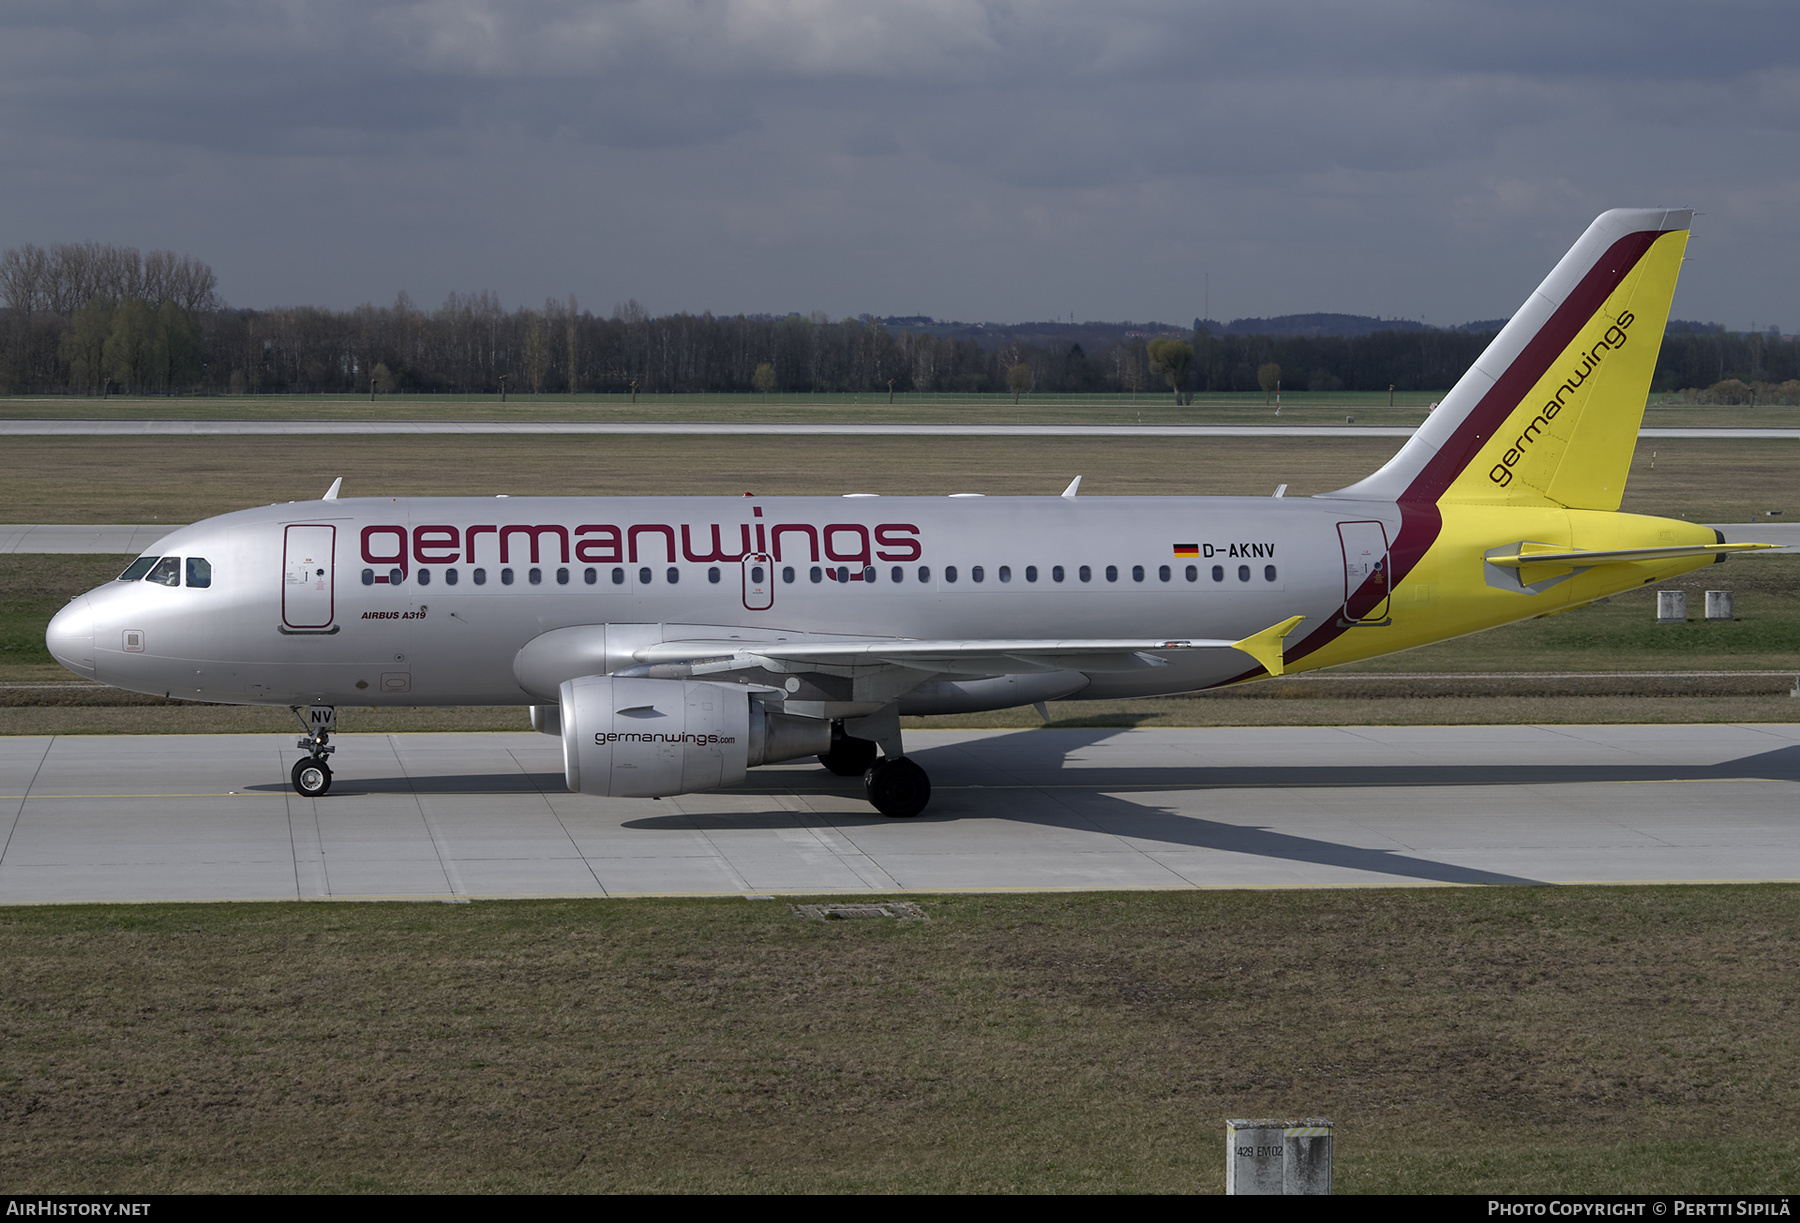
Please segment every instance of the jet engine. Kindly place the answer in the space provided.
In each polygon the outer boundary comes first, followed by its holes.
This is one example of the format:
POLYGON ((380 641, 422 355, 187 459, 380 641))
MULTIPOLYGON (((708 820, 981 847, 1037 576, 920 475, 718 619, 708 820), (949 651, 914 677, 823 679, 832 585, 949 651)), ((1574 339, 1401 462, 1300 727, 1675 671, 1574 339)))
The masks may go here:
POLYGON ((831 750, 830 722, 768 710, 760 698, 739 686, 684 680, 602 676, 580 677, 561 683, 559 709, 568 789, 586 794, 621 797, 662 797, 741 783, 748 767, 819 754, 831 750))

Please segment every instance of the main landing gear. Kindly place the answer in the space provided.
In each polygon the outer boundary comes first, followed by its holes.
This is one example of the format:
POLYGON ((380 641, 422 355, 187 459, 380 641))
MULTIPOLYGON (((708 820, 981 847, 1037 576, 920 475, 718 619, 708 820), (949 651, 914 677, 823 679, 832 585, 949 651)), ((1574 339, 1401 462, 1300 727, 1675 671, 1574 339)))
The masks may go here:
POLYGON ((862 776, 868 801, 882 814, 891 818, 910 818, 919 815, 929 802, 932 787, 924 770, 905 756, 896 706, 890 706, 872 715, 832 723, 830 751, 819 756, 820 763, 839 777, 862 776))
POLYGON ((868 799, 883 815, 893 818, 909 818, 919 815, 929 802, 931 790, 928 774, 906 756, 881 761, 870 766, 864 774, 864 783, 868 799))
POLYGON ((319 798, 330 790, 333 775, 326 758, 337 750, 327 743, 335 728, 335 708, 330 706, 312 706, 304 717, 297 705, 291 710, 301 722, 307 736, 298 740, 297 747, 308 752, 307 756, 296 762, 289 776, 296 792, 306 798, 319 798))

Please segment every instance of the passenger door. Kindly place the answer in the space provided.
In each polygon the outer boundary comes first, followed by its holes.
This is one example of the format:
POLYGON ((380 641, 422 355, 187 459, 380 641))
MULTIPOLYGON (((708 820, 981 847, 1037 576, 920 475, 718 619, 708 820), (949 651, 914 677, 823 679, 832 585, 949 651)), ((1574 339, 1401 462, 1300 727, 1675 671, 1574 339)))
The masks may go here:
POLYGON ((335 527, 331 525, 292 524, 285 527, 284 546, 284 576, 282 598, 283 623, 287 628, 297 630, 321 630, 330 626, 334 617, 335 527))

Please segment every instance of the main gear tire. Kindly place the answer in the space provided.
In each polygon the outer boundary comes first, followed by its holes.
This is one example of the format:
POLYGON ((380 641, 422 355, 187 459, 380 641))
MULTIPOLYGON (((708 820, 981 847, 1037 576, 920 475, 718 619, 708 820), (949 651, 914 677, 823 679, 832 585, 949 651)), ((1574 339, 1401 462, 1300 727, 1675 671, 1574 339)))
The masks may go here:
POLYGON ((872 805, 884 815, 893 818, 911 818, 920 814, 929 803, 931 791, 929 779, 924 770, 909 759, 903 757, 879 762, 868 769, 864 778, 867 796, 872 805))

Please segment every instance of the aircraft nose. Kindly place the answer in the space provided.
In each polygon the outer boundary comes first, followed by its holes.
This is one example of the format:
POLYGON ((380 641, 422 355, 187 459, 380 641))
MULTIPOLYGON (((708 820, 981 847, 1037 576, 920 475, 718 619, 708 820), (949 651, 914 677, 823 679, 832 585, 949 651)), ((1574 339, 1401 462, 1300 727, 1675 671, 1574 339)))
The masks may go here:
POLYGON ((96 678, 94 639, 94 612, 86 595, 75 598, 53 617, 46 631, 46 645, 51 655, 67 669, 86 678, 96 678))

